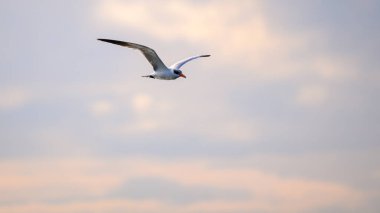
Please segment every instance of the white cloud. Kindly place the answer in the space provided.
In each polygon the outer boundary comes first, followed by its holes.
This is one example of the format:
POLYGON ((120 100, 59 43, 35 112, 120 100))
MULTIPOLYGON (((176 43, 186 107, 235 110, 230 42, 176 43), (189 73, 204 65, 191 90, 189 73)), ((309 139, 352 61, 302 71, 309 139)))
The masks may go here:
POLYGON ((152 99, 149 95, 145 94, 136 94, 132 99, 132 106, 135 111, 135 112, 139 113, 143 113, 149 111, 152 106, 152 99))
POLYGON ((22 88, 6 88, 8 89, 0 90, 0 109, 7 110, 23 106, 24 105, 29 101, 31 100, 31 96, 29 92, 22 88))
POLYGON ((199 128, 195 130, 199 134, 207 138, 211 141, 222 141, 245 142, 251 142, 255 140, 259 132, 259 128, 251 122, 247 122, 242 119, 238 119, 226 119, 222 121, 205 121, 204 125, 199 128))
MULTIPOLYGON (((168 1, 162 4, 162 2, 152 1, 147 4, 143 2, 111 0, 112 1, 102 1, 95 12, 99 19, 107 22, 107 24, 113 24, 117 26, 126 25, 146 33, 152 34, 166 40, 177 39, 198 40, 202 40, 213 35, 217 35, 224 31, 224 26, 219 24, 234 16, 239 16, 241 7, 233 7, 234 3, 226 3, 216 4, 205 1, 202 5, 192 3, 188 1, 168 1), (214 23, 212 26, 208 23, 214 23)), ((242 7, 248 3, 243 3, 242 7)))
POLYGON ((336 81, 340 80, 342 81, 352 79, 355 77, 355 72, 354 68, 355 66, 355 62, 353 61, 346 61, 343 59, 335 57, 329 56, 321 56, 315 58, 313 63, 312 66, 316 72, 319 76, 320 77, 325 80, 336 81))
POLYGON ((104 116, 112 114, 114 111, 115 113, 115 106, 110 101, 106 100, 99 100, 91 104, 90 109, 90 111, 93 115, 98 116, 104 116))
POLYGON ((308 85, 306 86, 301 87, 296 95, 296 102, 301 105, 306 106, 310 106, 314 107, 315 106, 319 106, 323 104, 327 101, 328 97, 328 89, 321 85, 308 85))
POLYGON ((229 108, 228 104, 214 103, 210 105, 213 101, 208 101, 196 99, 189 97, 185 100, 172 102, 177 99, 175 97, 160 95, 155 96, 142 92, 127 95, 129 99, 126 103, 126 108, 131 109, 131 115, 125 121, 111 125, 108 129, 109 134, 119 134, 127 136, 131 134, 152 133, 159 134, 163 134, 180 132, 184 134, 192 134, 204 138, 209 141, 215 141, 252 142, 260 132, 258 126, 251 120, 237 115, 229 108), (219 106, 217 109, 213 108, 215 105, 219 106), (204 104, 199 104, 200 101, 204 104))
POLYGON ((170 128, 175 125, 175 121, 173 120, 170 112, 174 105, 169 102, 165 100, 160 100, 156 99, 152 96, 144 93, 137 93, 133 95, 130 93, 131 98, 127 103, 132 111, 131 110, 132 116, 127 121, 123 123, 113 127, 110 132, 113 133, 127 135, 132 134, 136 134, 150 132, 157 132, 164 131, 170 128))

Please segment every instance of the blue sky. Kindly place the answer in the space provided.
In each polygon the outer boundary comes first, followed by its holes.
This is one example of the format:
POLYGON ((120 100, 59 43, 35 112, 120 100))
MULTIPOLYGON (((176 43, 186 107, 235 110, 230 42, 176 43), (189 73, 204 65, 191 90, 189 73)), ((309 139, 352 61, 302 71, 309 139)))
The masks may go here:
POLYGON ((0 1, 0 24, 3 43, 0 49, 0 184, 0 212, 208 212, 376 212, 380 196, 379 143, 379 101, 377 97, 380 79, 378 53, 380 46, 379 1, 199 1, 71 1, 0 1), (154 48, 167 65, 189 56, 199 54, 211 54, 210 58, 195 60, 182 68, 188 78, 174 81, 160 81, 139 77, 151 73, 151 67, 138 51, 100 42, 96 38, 108 38, 140 43, 154 48))

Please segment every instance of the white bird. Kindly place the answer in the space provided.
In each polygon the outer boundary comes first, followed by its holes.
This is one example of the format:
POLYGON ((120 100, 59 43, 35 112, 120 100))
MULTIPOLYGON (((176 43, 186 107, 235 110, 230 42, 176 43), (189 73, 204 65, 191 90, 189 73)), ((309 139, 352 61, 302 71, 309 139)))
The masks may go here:
POLYGON ((168 68, 162 61, 154 50, 146 46, 129 42, 120 41, 107 39, 98 39, 98 40, 114 44, 131 48, 140 50, 152 66, 154 71, 150 75, 142 76, 143 77, 147 77, 155 79, 168 80, 174 80, 180 77, 187 78, 180 69, 183 65, 192 60, 202 57, 208 57, 211 55, 199 55, 190 57, 177 62, 168 68))

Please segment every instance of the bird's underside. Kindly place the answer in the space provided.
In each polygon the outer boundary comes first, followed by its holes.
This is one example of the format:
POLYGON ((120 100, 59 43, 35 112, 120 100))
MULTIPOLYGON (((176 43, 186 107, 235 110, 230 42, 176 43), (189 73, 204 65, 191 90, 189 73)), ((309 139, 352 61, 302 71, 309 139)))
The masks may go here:
POLYGON ((152 66, 154 71, 149 75, 145 75, 141 77, 146 77, 155 79, 168 80, 172 80, 176 79, 180 77, 187 78, 180 69, 183 65, 192 60, 202 57, 208 57, 211 55, 199 55, 190 57, 182 60, 172 65, 168 68, 162 61, 154 50, 146 46, 129 42, 107 39, 98 39, 98 40, 130 48, 136 49, 142 52, 142 53, 152 66))

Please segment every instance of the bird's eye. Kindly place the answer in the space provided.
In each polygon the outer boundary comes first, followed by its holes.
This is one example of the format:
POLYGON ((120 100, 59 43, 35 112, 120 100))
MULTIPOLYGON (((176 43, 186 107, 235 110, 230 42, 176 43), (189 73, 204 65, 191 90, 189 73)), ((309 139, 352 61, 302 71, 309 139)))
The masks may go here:
POLYGON ((178 70, 174 70, 174 73, 178 75, 179 73, 180 75, 180 71, 178 70))

